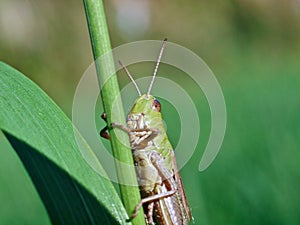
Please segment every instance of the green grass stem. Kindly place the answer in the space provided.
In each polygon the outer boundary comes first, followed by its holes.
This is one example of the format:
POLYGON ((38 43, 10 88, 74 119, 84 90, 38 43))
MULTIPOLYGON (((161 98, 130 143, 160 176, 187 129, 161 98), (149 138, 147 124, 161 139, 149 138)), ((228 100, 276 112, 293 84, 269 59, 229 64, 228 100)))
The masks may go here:
MULTIPOLYGON (((114 63, 112 55, 106 55, 105 59, 105 63, 98 59, 102 56, 111 51, 111 47, 108 29, 104 9, 103 2, 100 0, 84 0, 85 9, 86 13, 92 46, 94 57, 96 64, 97 74, 103 102, 104 109, 107 115, 108 125, 112 122, 119 122, 124 123, 125 121, 124 112, 121 100, 116 99, 120 95, 117 77, 115 73, 111 76, 113 70, 115 72, 114 63), (114 103, 117 107, 114 106, 114 112, 116 121, 111 121, 112 109, 114 103)), ((131 169, 124 170, 124 168, 116 168, 119 180, 130 180, 130 184, 134 184, 137 186, 131 186, 119 184, 122 200, 129 215, 132 214, 135 207, 140 200, 140 194, 138 189, 134 167, 132 166, 131 169)), ((120 143, 113 130, 110 130, 111 143, 113 154, 116 159, 129 165, 133 165, 131 150, 120 143)), ((136 224, 141 225, 145 224, 142 209, 136 218, 132 220, 132 224, 136 224)), ((129 146, 129 142, 124 144, 129 146)))

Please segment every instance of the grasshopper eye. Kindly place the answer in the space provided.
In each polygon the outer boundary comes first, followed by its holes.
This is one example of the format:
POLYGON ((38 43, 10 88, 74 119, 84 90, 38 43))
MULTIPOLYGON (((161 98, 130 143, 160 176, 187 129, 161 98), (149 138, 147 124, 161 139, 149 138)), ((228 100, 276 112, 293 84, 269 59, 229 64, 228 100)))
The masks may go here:
POLYGON ((161 106, 160 102, 156 99, 154 101, 153 99, 152 105, 152 109, 158 112, 162 111, 161 110, 161 106))

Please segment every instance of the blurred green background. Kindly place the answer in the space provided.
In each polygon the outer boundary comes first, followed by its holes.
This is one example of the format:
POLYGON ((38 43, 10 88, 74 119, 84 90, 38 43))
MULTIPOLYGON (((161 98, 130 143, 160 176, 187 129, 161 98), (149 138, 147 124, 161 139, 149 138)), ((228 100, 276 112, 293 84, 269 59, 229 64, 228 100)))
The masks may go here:
MULTIPOLYGON (((171 41, 191 49, 204 60, 214 72, 222 88, 226 102, 228 115, 226 135, 218 157, 206 171, 199 173, 198 168, 199 160, 205 148, 210 130, 210 118, 208 106, 200 90, 191 81, 187 88, 198 109, 201 122, 201 133, 199 145, 193 157, 181 172, 194 218, 195 224, 205 225, 214 224, 288 224, 300 224, 299 206, 300 168, 299 170, 300 110, 300 0, 256 0, 174 1, 167 0, 157 1, 114 0, 104 2, 113 47, 132 41, 148 39, 162 40, 166 36, 171 41)), ((69 117, 71 116, 72 100, 78 81, 92 61, 91 46, 82 1, 36 0, 0 0, 0 60, 6 62, 24 73, 50 95, 69 117)), ((46 211, 20 161, 1 133, 0 142, 0 224, 49 224, 46 211)), ((175 143, 179 135, 175 119, 178 115, 168 116, 168 107, 163 111, 168 127, 168 131, 171 141, 175 143)), ((136 66, 131 73, 142 75, 144 70, 148 72, 152 65, 144 67, 136 66)), ((121 86, 129 82, 127 77, 120 79, 121 86)), ((162 66, 162 71, 168 74, 168 70, 162 66)), ((169 78, 176 75, 169 74, 169 78)))

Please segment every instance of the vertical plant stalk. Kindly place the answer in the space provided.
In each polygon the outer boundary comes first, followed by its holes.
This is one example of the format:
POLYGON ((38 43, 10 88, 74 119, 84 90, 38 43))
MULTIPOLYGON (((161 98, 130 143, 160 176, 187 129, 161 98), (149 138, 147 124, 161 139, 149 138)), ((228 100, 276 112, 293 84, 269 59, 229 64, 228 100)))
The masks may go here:
MULTIPOLYGON (((119 87, 116 74, 114 73, 111 77, 111 71, 115 71, 114 62, 112 55, 106 55, 104 63, 97 60, 102 56, 111 51, 111 47, 106 19, 102 0, 84 0, 85 9, 90 35, 94 58, 96 65, 97 74, 103 102, 104 109, 107 115, 108 125, 112 122, 125 122, 124 112, 121 100, 115 102, 120 93, 119 92, 119 87), (114 104, 114 120, 118 121, 111 121, 112 108, 113 102, 114 104)), ((140 200, 140 195, 133 164, 131 150, 120 143, 114 132, 110 129, 111 145, 115 159, 132 166, 128 169, 118 167, 116 168, 118 177, 120 181, 125 180, 129 180, 130 184, 134 184, 134 186, 119 184, 122 200, 129 216, 132 214, 136 206, 140 200)), ((145 224, 145 218, 144 220, 143 210, 141 210, 137 217, 132 220, 132 224, 137 225, 141 225, 145 224)), ((129 146, 128 140, 124 145, 129 146)))

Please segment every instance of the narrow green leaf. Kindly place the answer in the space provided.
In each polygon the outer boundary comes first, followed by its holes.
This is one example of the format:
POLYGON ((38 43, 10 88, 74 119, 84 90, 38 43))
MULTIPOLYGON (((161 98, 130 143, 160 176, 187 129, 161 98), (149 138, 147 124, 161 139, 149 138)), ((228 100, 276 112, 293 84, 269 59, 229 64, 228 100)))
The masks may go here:
POLYGON ((95 171, 105 173, 91 150, 79 134, 77 135, 81 144, 80 150, 75 140, 72 123, 50 98, 35 84, 19 72, 4 63, 0 62, 0 128, 5 134, 22 161, 36 188, 48 212, 50 218, 53 224, 126 224, 126 219, 127 215, 117 194, 110 181, 95 171), (89 160, 93 160, 93 170, 83 157, 79 150, 84 151, 89 160))

